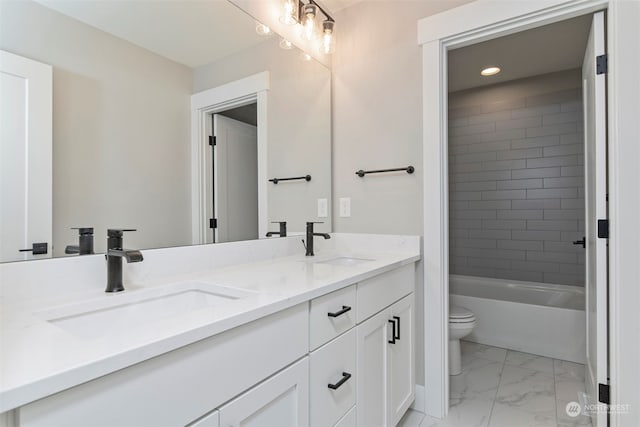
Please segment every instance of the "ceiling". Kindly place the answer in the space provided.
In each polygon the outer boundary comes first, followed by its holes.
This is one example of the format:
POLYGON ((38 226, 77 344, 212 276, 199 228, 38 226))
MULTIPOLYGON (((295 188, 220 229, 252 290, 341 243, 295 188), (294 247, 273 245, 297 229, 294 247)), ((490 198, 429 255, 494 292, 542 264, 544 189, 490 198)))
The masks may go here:
POLYGON ((450 51, 448 57, 448 66, 449 92, 453 92, 527 77, 581 67, 586 47, 591 20, 591 14, 540 27, 450 51), (499 74, 487 77, 480 76, 480 70, 493 65, 499 66, 502 70, 499 74))
POLYGON ((360 2, 364 0, 318 0, 318 2, 321 6, 325 6, 331 12, 335 12, 339 10, 343 9, 360 2))
POLYGON ((77 0, 36 0, 41 4, 155 53, 192 68, 210 63, 234 53, 264 42, 265 38, 256 34, 254 19, 226 0, 202 1, 169 0, 157 1, 124 0, 116 1, 77 0))

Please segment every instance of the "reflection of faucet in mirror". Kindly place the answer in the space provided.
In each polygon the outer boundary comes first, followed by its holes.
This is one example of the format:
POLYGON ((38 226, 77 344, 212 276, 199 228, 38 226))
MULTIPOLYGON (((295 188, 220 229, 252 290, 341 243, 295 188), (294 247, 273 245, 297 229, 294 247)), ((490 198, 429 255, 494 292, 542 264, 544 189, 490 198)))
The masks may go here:
POLYGON ((85 255, 94 254, 94 229, 91 227, 81 227, 77 228, 70 228, 78 230, 79 236, 79 245, 70 245, 66 246, 65 251, 66 254, 74 254, 85 255))
POLYGON ((271 237, 275 235, 277 235, 280 237, 286 237, 287 235, 286 221, 275 222, 275 221, 271 223, 275 223, 279 224, 279 230, 278 232, 270 231, 266 233, 266 237, 271 237))
POLYGON ((314 233, 314 224, 317 223, 321 224, 323 222, 306 222, 306 246, 305 244, 306 251, 306 256, 314 256, 314 236, 321 236, 326 240, 332 237, 327 233, 314 233))
POLYGON ((137 250, 131 250, 123 249, 123 233, 126 231, 137 231, 134 229, 108 229, 107 250, 106 258, 107 260, 107 283, 106 292, 119 292, 124 290, 122 276, 122 259, 124 258, 128 263, 139 262, 143 261, 143 257, 141 252, 137 250))

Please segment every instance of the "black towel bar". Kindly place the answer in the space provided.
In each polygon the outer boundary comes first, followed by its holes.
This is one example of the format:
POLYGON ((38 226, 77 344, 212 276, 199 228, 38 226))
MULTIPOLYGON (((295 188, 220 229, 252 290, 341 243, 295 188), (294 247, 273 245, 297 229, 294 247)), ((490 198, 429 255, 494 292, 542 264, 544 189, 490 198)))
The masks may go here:
POLYGON ((367 174, 378 173, 395 172, 400 171, 405 171, 409 174, 412 174, 415 170, 416 169, 412 166, 407 166, 409 167, 401 168, 384 169, 376 170, 371 170, 367 171, 361 170, 356 171, 356 175, 360 176, 358 177, 363 177, 367 174))
POLYGON ((311 175, 308 175, 299 177, 281 178, 277 178, 269 179, 269 181, 275 183, 273 184, 278 184, 278 182, 283 181, 300 180, 311 181, 311 175))

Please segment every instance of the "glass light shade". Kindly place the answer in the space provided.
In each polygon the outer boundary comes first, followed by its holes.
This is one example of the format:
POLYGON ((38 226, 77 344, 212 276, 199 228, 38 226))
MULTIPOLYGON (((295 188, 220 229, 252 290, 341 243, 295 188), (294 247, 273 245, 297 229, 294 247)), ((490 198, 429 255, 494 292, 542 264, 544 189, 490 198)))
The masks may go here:
POLYGON ((335 52, 335 35, 333 31, 335 22, 327 20, 323 22, 323 28, 322 41, 320 47, 320 51, 325 54, 331 54, 335 52))
POLYGON ((317 12, 317 7, 313 4, 306 4, 303 9, 303 16, 304 16, 302 24, 302 37, 307 40, 311 40, 314 38, 315 28, 315 19, 317 12))
POLYGON ((305 61, 310 61, 314 58, 308 53, 304 52, 301 55, 301 59, 305 61))
POLYGON ((267 26, 257 21, 256 20, 256 25, 255 29, 257 34, 261 35, 266 36, 273 34, 273 31, 267 26))
POLYGON ((281 23, 288 25, 294 25, 298 23, 298 16, 299 8, 297 0, 284 0, 283 7, 284 8, 283 15, 279 19, 281 23))
POLYGON ((282 38, 280 41, 279 45, 282 49, 289 50, 293 48, 293 44, 289 40, 282 38))

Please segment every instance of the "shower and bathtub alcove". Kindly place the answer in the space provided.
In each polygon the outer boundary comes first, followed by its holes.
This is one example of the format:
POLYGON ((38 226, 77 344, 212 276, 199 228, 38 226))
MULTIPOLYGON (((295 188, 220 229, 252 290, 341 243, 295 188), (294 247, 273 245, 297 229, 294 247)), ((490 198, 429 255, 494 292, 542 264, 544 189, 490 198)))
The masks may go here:
POLYGON ((585 364, 585 252, 581 242, 585 235, 585 194, 582 65, 592 17, 588 15, 450 51, 448 57, 449 250, 450 306, 464 307, 475 315, 475 327, 464 340, 585 364), (480 71, 489 66, 501 67, 501 72, 492 76, 481 76, 480 71))

